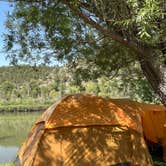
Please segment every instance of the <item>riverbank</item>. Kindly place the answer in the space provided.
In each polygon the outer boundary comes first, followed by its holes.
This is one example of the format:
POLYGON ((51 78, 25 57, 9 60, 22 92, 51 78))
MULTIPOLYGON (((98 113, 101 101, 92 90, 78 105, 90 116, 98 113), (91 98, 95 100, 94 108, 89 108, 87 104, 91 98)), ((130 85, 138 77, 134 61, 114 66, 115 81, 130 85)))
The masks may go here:
POLYGON ((14 166, 14 164, 15 163, 12 162, 8 163, 0 164, 0 166, 14 166))
POLYGON ((0 113, 9 113, 10 111, 10 113, 14 112, 12 113, 17 112, 37 112, 46 110, 50 105, 48 104, 45 104, 41 105, 7 105, 9 106, 4 105, 0 105, 0 113))
POLYGON ((0 113, 7 113, 11 112, 9 113, 20 112, 37 112, 46 110, 49 106, 53 104, 56 101, 47 100, 31 99, 23 99, 25 100, 20 100, 4 101, 0 101, 0 113))

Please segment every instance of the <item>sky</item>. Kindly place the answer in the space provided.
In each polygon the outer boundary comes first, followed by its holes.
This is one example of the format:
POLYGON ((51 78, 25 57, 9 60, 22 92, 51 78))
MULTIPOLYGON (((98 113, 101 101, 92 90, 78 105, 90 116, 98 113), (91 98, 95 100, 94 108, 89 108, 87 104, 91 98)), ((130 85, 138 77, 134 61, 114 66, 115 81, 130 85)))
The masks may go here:
POLYGON ((7 12, 12 10, 12 8, 11 8, 9 3, 4 1, 0 1, 0 66, 5 66, 9 65, 9 60, 6 60, 5 57, 4 53, 2 51, 4 43, 3 42, 3 34, 5 31, 5 25, 4 25, 5 23, 7 12))
MULTIPOLYGON (((0 66, 6 66, 10 65, 10 63, 9 59, 6 59, 6 58, 3 47, 4 47, 4 40, 3 42, 4 38, 3 35, 5 32, 5 21, 7 18, 7 13, 12 11, 12 5, 11 7, 12 3, 11 2, 7 2, 7 0, 0 0, 0 66)), ((54 61, 49 65, 55 65, 60 64, 59 62, 55 61, 54 61)))

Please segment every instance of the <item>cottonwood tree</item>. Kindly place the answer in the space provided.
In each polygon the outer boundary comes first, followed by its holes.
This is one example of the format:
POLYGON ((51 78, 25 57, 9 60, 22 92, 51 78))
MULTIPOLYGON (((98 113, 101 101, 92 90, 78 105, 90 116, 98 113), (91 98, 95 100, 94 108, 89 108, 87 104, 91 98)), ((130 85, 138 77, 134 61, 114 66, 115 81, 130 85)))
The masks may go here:
MULTIPOLYGON (((58 60, 63 60, 67 63, 78 66, 82 63, 81 68, 85 68, 86 72, 90 68, 94 70, 97 75, 100 74, 99 70, 105 72, 107 74, 117 70, 125 66, 126 67, 132 63, 138 62, 143 73, 147 79, 154 91, 160 98, 163 104, 166 105, 166 31, 166 7, 165 0, 71 0, 59 0, 41 1, 37 0, 35 1, 24 1, 16 2, 13 13, 9 13, 6 25, 8 32, 5 36, 7 56, 15 63, 21 60, 29 61, 35 64, 44 60, 44 62, 49 62, 55 59, 58 60)), ((84 73, 88 77, 89 72, 84 73)))

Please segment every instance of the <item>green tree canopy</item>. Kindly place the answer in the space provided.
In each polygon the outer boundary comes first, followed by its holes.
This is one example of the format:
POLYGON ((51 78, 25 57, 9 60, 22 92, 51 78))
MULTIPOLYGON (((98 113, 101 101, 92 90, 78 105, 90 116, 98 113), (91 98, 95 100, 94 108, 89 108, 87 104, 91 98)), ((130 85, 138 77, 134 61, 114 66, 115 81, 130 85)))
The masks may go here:
POLYGON ((31 3, 24 1, 17 2, 12 13, 8 15, 8 20, 6 21, 6 25, 8 32, 5 36, 7 56, 11 59, 14 64, 20 60, 32 62, 35 64, 38 63, 49 62, 55 59, 67 63, 76 68, 78 73, 84 72, 85 77, 89 77, 91 73, 96 76, 103 74, 107 75, 116 74, 119 69, 139 63, 144 75, 152 87, 154 92, 158 94, 162 102, 166 105, 166 71, 165 67, 166 25, 166 8, 164 0, 87 0, 76 0, 70 1, 64 0, 54 1, 38 1, 31 3))

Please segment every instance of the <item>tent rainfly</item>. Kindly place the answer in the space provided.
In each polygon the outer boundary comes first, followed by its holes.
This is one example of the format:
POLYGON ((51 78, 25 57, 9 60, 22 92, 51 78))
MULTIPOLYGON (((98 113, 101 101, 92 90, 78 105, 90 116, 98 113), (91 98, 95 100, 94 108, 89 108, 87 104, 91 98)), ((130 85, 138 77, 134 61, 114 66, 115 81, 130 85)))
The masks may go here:
MULTIPOLYGON (((17 163, 23 166, 141 166, 153 166, 152 160, 144 140, 142 124, 146 128, 145 135, 148 139, 154 138, 154 142, 158 141, 154 134, 149 136, 148 135, 151 131, 147 122, 149 122, 148 113, 144 113, 144 105, 127 99, 107 99, 88 94, 77 94, 68 96, 57 102, 47 109, 32 127, 27 138, 19 151, 17 163)), ((151 110, 152 109, 147 109, 150 114, 151 110)), ((150 105, 145 104, 146 108, 150 105)), ((164 137, 161 133, 160 137, 164 137)))

